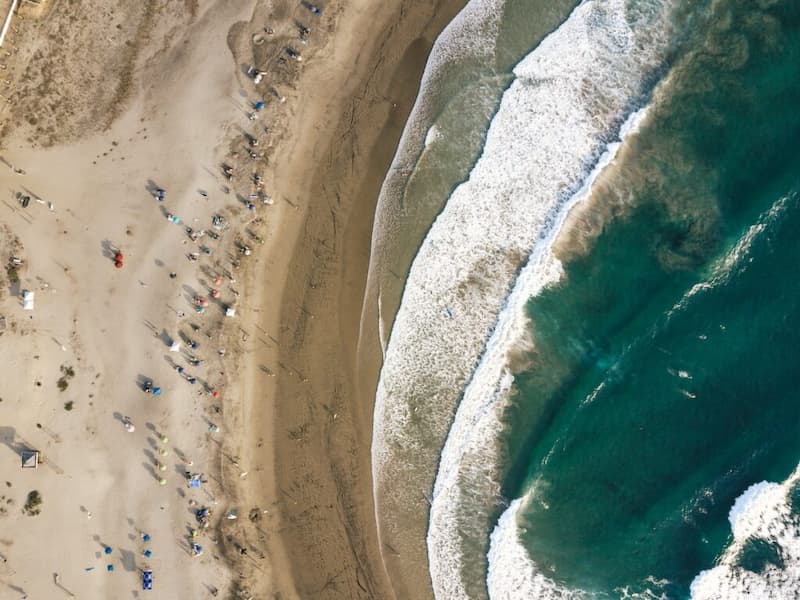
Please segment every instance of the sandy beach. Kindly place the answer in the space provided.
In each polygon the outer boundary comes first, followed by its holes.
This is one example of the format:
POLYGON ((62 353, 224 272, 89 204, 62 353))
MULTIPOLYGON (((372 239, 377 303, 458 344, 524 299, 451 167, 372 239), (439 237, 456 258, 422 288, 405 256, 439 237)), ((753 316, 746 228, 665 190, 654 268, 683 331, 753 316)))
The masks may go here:
POLYGON ((3 86, 0 248, 4 268, 0 302, 0 379, 0 459, 4 474, 0 499, 0 598, 118 598, 142 595, 142 571, 153 570, 155 598, 388 598, 394 596, 384 568, 374 524, 369 458, 372 388, 355 377, 355 357, 374 206, 433 40, 462 4, 391 1, 375 6, 363 0, 324 4, 321 16, 295 2, 158 1, 129 5, 61 0, 18 16, 7 39, 3 86), (21 468, 22 451, 39 451, 39 468, 21 468), (35 292, 34 310, 22 308, 23 291, 35 292), (199 520, 197 510, 210 509, 207 529, 199 520), (34 490, 42 503, 24 508, 34 490))

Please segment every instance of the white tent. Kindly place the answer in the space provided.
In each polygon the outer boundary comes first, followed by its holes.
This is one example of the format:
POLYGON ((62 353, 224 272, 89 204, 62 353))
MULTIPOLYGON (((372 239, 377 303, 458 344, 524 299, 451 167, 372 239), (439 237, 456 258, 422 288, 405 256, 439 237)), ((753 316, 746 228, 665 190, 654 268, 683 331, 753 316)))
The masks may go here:
POLYGON ((177 341, 173 341, 170 347, 170 351, 173 352, 178 352, 180 351, 181 343, 177 341))
POLYGON ((23 290, 23 310, 34 310, 34 301, 35 295, 33 291, 27 290, 23 290))

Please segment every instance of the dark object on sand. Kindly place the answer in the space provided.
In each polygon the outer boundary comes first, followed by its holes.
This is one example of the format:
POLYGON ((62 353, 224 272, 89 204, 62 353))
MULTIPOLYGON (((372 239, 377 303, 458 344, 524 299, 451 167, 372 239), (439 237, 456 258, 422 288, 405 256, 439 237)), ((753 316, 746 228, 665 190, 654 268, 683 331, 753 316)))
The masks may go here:
POLYGON ((144 570, 142 574, 142 584, 143 590, 153 590, 153 574, 151 570, 144 570))

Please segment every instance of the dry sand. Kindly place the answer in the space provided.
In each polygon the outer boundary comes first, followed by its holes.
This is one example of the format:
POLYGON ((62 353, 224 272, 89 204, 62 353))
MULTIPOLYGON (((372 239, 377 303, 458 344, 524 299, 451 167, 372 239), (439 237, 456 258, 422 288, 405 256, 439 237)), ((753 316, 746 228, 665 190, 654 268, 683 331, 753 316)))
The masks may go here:
POLYGON ((248 589, 258 598, 388 598, 393 595, 383 568, 374 525, 369 462, 373 389, 355 389, 355 352, 375 199, 408 111, 430 46, 462 2, 352 1, 327 5, 320 19, 296 3, 213 0, 125 2, 59 0, 49 5, 43 18, 18 20, 10 38, 4 87, 2 188, 0 261, 17 255, 25 264, 2 282, 0 308, 7 327, 0 337, 0 466, 0 597, 137 598, 142 567, 154 569, 156 597, 197 599, 248 589), (231 226, 218 240, 200 239, 214 251, 192 263, 185 255, 199 251, 184 227, 209 230, 213 213, 224 214, 231 226), (236 306, 237 316, 226 319, 215 301, 204 315, 195 315, 190 300, 208 293, 213 277, 226 273, 220 301, 236 306), (196 524, 189 499, 213 509, 212 527, 198 537, 205 554, 192 558, 187 534, 196 524), (260 173, 275 203, 249 212, 237 197, 253 192, 252 174, 260 173), (203 365, 192 368, 181 353, 170 353, 166 339, 197 338, 203 365), (41 450, 45 462, 37 469, 20 469, 18 452, 25 447, 41 450), (201 490, 187 488, 182 455, 209 481, 201 490), (26 496, 34 489, 44 498, 39 515, 22 514, 26 496), (22 311, 19 290, 36 291, 35 311, 22 311), (259 87, 244 72, 251 63, 268 72, 259 87), (312 27, 307 47, 298 43, 296 19, 312 27), (262 99, 268 104, 256 121, 248 121, 249 103, 262 99), (259 138, 258 159, 249 160, 245 131, 259 138), (139 389, 146 377, 164 390, 158 398, 139 389), (176 363, 200 379, 192 386, 173 370, 176 363), (222 162, 237 167, 231 185, 221 175, 222 162), (124 269, 113 268, 113 247, 125 252, 124 269), (151 195, 156 185, 168 190, 163 205, 151 195), (285 54, 286 44, 302 52, 302 63, 285 54), (181 216, 182 226, 166 221, 166 211, 181 216), (245 242, 254 252, 245 258, 235 249, 245 242), (221 518, 231 507, 239 510, 236 521, 221 518), (132 434, 123 429, 125 415, 137 426, 132 434), (27 209, 20 206, 19 194, 33 197, 27 209), (220 390, 219 400, 202 390, 220 390), (222 429, 210 434, 209 421, 222 429))

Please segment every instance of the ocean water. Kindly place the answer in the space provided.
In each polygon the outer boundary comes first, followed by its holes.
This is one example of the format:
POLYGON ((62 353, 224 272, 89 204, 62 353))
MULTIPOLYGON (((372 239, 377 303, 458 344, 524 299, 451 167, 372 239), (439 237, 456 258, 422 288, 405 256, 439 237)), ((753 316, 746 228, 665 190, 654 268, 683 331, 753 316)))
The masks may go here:
POLYGON ((362 333, 379 337, 383 358, 376 391, 373 448, 376 515, 389 569, 399 591, 422 586, 435 598, 793 598, 800 587, 800 395, 794 382, 800 347, 800 150, 800 4, 786 0, 587 0, 577 3, 473 1, 437 45, 416 107, 378 204, 366 304, 377 322, 362 322, 362 333))

